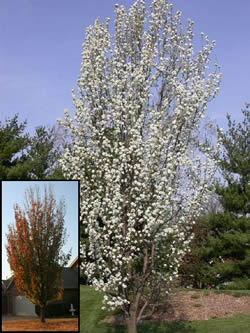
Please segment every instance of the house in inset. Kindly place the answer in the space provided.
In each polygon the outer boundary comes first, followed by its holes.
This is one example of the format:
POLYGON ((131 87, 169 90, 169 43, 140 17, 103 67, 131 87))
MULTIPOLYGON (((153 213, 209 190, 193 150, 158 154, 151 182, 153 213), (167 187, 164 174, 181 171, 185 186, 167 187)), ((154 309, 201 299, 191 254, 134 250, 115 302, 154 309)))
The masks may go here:
MULTIPOLYGON (((16 288, 14 278, 12 277, 7 280, 2 280, 2 314, 13 315, 29 315, 36 316, 35 309, 35 305, 28 300, 24 295, 19 293, 16 288)), ((69 267, 64 267, 62 272, 63 286, 64 290, 62 300, 54 302, 52 303, 62 303, 66 308, 70 309, 70 305, 73 304, 74 308, 78 309, 79 302, 79 298, 78 269, 78 256, 70 265, 69 267)))

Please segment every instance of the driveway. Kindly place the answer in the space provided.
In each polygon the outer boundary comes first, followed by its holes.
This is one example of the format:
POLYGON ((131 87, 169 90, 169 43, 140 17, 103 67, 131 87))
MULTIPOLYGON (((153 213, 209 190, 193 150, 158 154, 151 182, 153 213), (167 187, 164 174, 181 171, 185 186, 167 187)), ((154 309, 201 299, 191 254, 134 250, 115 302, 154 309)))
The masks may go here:
POLYGON ((37 316, 17 316, 7 315, 3 315, 2 318, 3 322, 5 320, 24 320, 39 319, 39 317, 37 316))

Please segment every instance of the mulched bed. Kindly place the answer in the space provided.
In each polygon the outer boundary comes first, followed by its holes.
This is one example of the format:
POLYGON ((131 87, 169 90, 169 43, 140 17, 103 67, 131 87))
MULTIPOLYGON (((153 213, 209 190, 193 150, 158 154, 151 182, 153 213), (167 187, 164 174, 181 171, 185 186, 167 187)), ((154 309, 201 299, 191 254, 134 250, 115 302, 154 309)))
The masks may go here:
MULTIPOLYGON (((179 291, 170 295, 166 301, 157 308, 154 314, 151 318, 147 318, 151 321, 163 321, 167 322, 180 321, 186 321, 207 320, 215 318, 229 317, 239 313, 250 314, 250 296, 235 297, 230 295, 222 294, 217 294, 209 290, 209 295, 204 295, 203 291, 179 291)), ((125 325, 124 316, 110 316, 105 318, 104 322, 112 324, 125 325)))
POLYGON ((203 292, 194 291, 183 292, 178 292, 175 294, 170 295, 168 301, 158 309, 157 313, 152 318, 153 320, 170 321, 176 321, 183 320, 187 321, 202 320, 207 320, 213 318, 229 317, 235 314, 242 313, 250 313, 250 296, 235 297, 230 295, 222 294, 217 294, 213 292, 206 296, 203 292))

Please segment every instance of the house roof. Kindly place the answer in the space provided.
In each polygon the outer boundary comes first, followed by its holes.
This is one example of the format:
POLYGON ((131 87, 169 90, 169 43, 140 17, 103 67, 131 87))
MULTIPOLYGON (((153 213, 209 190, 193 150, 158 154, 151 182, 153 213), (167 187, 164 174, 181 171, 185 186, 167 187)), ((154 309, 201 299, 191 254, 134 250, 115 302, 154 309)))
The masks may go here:
POLYGON ((78 255, 72 262, 69 266, 71 269, 78 261, 78 255))
POLYGON ((10 278, 6 280, 2 280, 2 286, 6 289, 7 289, 12 279, 13 278, 10 278))
POLYGON ((6 289, 5 282, 6 281, 2 281, 2 287, 4 291, 6 289))
MULTIPOLYGON (((72 269, 72 268, 78 259, 78 257, 76 257, 69 267, 63 267, 62 275, 63 281, 63 286, 65 289, 72 288, 78 288, 78 270, 72 269)), ((13 276, 6 280, 2 280, 2 285, 5 290, 7 290, 10 286, 13 281, 14 283, 14 276, 13 276)))

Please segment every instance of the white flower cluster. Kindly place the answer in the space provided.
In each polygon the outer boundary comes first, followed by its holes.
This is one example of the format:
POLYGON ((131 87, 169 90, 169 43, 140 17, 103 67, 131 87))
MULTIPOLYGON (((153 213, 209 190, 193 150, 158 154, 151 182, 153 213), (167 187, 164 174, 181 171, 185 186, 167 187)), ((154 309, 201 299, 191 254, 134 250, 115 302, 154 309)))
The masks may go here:
POLYGON ((81 203, 81 221, 84 225, 89 238, 89 246, 82 247, 84 262, 82 267, 95 288, 106 292, 105 303, 111 309, 121 307, 126 310, 126 306, 134 301, 135 289, 141 293, 154 292, 154 288, 160 284, 168 292, 173 278, 177 276, 180 261, 188 250, 191 237, 191 227, 200 212, 209 192, 209 185, 216 168, 212 150, 196 142, 193 134, 198 127, 209 101, 217 95, 221 77, 216 64, 214 72, 208 73, 209 57, 215 44, 203 36, 204 45, 198 53, 194 55, 193 40, 193 23, 190 19, 185 32, 181 22, 181 11, 174 14, 172 6, 165 0, 153 0, 147 14, 144 0, 137 0, 127 12, 123 6, 116 6, 115 33, 113 39, 110 34, 108 19, 104 25, 97 20, 94 25, 87 28, 83 45, 81 71, 78 81, 79 97, 73 91, 72 95, 76 111, 74 119, 70 119, 69 113, 65 111, 65 120, 60 123, 71 133, 72 145, 66 149, 61 163, 65 176, 72 179, 80 179, 81 203))

